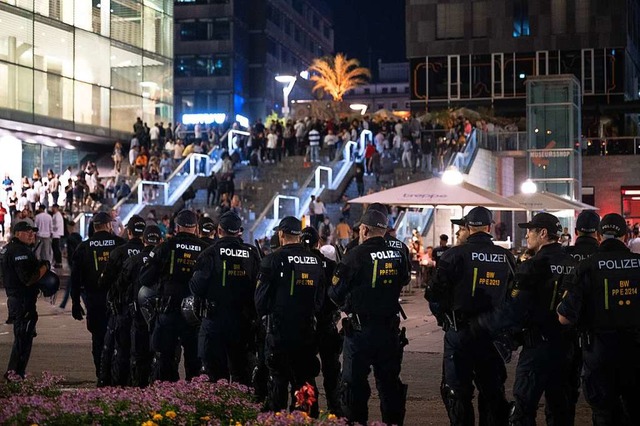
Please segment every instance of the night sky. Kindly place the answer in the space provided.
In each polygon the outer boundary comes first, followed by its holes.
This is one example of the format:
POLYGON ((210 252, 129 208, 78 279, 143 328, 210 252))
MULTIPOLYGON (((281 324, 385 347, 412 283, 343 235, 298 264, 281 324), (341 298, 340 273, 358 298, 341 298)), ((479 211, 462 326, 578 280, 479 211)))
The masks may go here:
POLYGON ((336 53, 346 53, 348 57, 356 57, 365 66, 377 71, 376 63, 379 58, 384 62, 397 62, 406 61, 405 42, 405 0, 326 0, 333 10, 334 32, 334 47, 336 53))

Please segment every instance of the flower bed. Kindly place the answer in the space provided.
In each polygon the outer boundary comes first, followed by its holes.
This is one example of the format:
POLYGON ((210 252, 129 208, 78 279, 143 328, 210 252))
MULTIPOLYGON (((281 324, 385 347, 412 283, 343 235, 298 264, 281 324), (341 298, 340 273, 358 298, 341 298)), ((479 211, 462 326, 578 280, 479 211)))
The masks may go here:
POLYGON ((251 389, 244 386, 223 381, 211 384, 206 376, 201 376, 189 382, 158 382, 145 389, 108 387, 93 389, 64 389, 60 386, 63 378, 44 373, 38 378, 29 377, 23 380, 16 376, 10 376, 7 383, 0 384, 0 425, 76 426, 85 425, 119 426, 124 425, 159 426, 164 425, 227 425, 236 426, 257 425, 261 426, 292 425, 347 425, 346 421, 326 413, 321 413, 320 419, 312 419, 303 411, 268 413, 260 413, 260 405, 254 402, 251 389))

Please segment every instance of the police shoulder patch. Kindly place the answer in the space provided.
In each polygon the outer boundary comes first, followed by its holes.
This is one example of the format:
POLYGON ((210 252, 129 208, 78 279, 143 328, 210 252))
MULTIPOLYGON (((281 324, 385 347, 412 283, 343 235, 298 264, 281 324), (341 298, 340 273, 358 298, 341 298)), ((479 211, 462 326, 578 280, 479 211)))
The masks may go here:
POLYGON ((334 286, 338 284, 340 280, 340 278, 336 275, 335 274, 332 278, 332 285, 334 285, 334 286))
POLYGON ((511 291, 511 296, 512 298, 516 298, 518 295, 520 291, 519 289, 515 288, 511 291))

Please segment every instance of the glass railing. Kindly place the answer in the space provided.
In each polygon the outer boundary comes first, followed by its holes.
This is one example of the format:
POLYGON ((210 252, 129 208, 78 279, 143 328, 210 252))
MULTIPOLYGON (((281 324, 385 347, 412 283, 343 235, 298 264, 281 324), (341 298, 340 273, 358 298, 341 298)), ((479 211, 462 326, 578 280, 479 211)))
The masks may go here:
POLYGON ((474 129, 467 139, 464 148, 461 152, 455 152, 450 158, 448 166, 453 166, 457 168, 461 173, 468 174, 475 158, 477 151, 478 146, 477 141, 476 131, 474 129))
POLYGON ((396 235, 399 240, 409 244, 414 228, 418 231, 421 236, 426 236, 432 222, 434 209, 432 208, 421 208, 419 209, 405 210, 399 217, 395 225, 396 235))

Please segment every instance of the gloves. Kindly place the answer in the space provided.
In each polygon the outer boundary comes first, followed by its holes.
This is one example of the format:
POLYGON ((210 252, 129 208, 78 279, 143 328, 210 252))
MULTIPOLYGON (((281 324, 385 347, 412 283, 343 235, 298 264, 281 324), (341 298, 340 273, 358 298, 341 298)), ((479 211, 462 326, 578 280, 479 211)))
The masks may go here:
POLYGON ((82 307, 79 303, 72 305, 72 317, 76 320, 80 321, 84 319, 85 312, 82 307))

